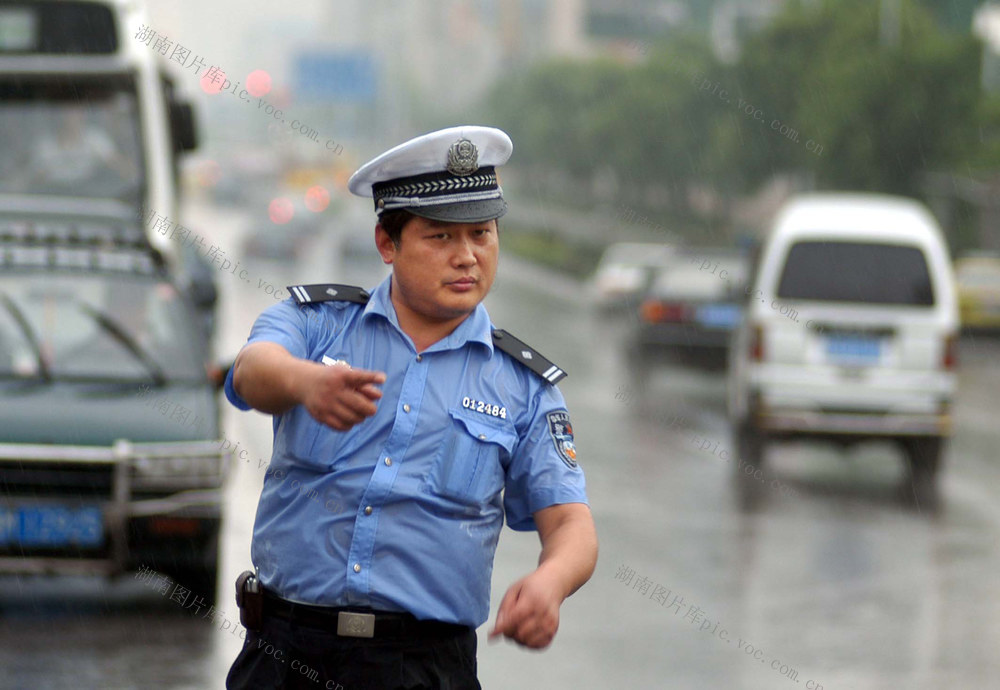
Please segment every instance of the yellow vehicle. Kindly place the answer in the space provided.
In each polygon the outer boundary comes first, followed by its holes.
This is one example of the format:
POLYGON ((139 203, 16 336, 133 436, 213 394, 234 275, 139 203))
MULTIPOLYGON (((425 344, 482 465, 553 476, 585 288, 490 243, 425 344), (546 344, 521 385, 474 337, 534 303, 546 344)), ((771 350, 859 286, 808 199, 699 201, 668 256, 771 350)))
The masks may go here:
POLYGON ((964 329, 981 331, 992 330, 1000 332, 1000 256, 970 256, 955 261, 955 270, 958 294, 961 324, 964 329))

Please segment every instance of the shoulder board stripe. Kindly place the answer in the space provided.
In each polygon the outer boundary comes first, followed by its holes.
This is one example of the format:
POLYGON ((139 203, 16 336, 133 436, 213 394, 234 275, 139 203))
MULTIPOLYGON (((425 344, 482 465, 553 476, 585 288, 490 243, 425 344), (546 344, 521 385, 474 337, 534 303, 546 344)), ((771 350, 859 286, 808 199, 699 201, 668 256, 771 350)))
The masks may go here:
POLYGON ((370 298, 369 293, 361 287, 339 284, 312 284, 306 285, 286 286, 299 306, 330 301, 347 301, 366 305, 370 298))
POLYGON ((543 378, 553 383, 565 377, 565 373, 560 369, 554 365, 551 367, 542 374, 543 378))
POLYGON ((563 370, 522 341, 502 329, 494 329, 492 333, 494 346, 504 352, 549 383, 553 385, 568 376, 563 370))

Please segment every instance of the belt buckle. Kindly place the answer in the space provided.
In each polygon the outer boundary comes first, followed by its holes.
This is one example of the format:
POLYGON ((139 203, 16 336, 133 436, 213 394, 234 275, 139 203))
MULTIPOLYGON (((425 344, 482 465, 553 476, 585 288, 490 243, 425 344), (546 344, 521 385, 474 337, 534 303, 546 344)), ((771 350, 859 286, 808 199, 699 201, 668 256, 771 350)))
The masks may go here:
POLYGON ((370 613, 361 613, 342 611, 338 613, 337 635, 341 636, 365 638, 374 638, 375 615, 370 613))

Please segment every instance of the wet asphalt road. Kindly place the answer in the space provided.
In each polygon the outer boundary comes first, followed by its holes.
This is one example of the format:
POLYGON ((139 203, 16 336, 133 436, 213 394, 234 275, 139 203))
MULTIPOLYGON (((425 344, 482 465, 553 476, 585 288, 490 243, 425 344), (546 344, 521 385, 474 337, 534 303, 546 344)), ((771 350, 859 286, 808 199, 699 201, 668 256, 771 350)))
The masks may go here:
MULTIPOLYGON (((732 445, 725 415, 723 375, 676 367, 657 368, 644 399, 634 395, 618 344, 628 322, 592 312, 579 286, 504 256, 495 290, 486 303, 496 324, 524 338, 571 374, 560 386, 568 400, 601 542, 600 562, 591 582, 563 605, 560 632, 550 650, 530 653, 509 643, 486 644, 488 624, 480 629, 480 675, 484 688, 621 688, 847 689, 995 687, 1000 673, 1000 548, 1000 467, 995 402, 1000 383, 1000 342, 967 338, 962 345, 955 436, 947 452, 940 510, 934 515, 907 505, 901 462, 895 448, 873 444, 844 452, 820 446, 787 445, 769 452, 766 489, 753 509, 742 508, 733 485, 734 467, 721 456, 732 445)), ((270 447, 270 418, 226 407, 225 434, 251 451, 247 461, 234 463, 229 481, 219 608, 209 619, 128 577, 112 583, 82 578, 0 579, 0 688, 219 688, 241 644, 231 582, 248 564, 253 513, 270 447)), ((250 283, 220 273, 223 298, 219 355, 235 355, 257 313, 275 300, 265 284, 282 287, 295 282, 377 282, 378 264, 354 261, 344 270, 328 238, 311 245, 295 269, 240 254, 244 217, 196 205, 191 225, 250 268, 250 283)), ((508 585, 531 569, 539 554, 537 537, 506 530, 502 536, 494 570, 492 613, 508 585)))

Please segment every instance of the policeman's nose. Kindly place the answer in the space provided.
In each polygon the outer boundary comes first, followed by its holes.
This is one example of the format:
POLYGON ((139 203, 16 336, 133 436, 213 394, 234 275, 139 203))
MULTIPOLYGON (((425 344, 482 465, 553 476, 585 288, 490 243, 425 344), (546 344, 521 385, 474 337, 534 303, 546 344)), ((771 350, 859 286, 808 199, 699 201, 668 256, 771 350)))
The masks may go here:
POLYGON ((456 265, 462 266, 473 265, 476 263, 476 259, 471 242, 466 238, 458 239, 453 256, 456 265))

